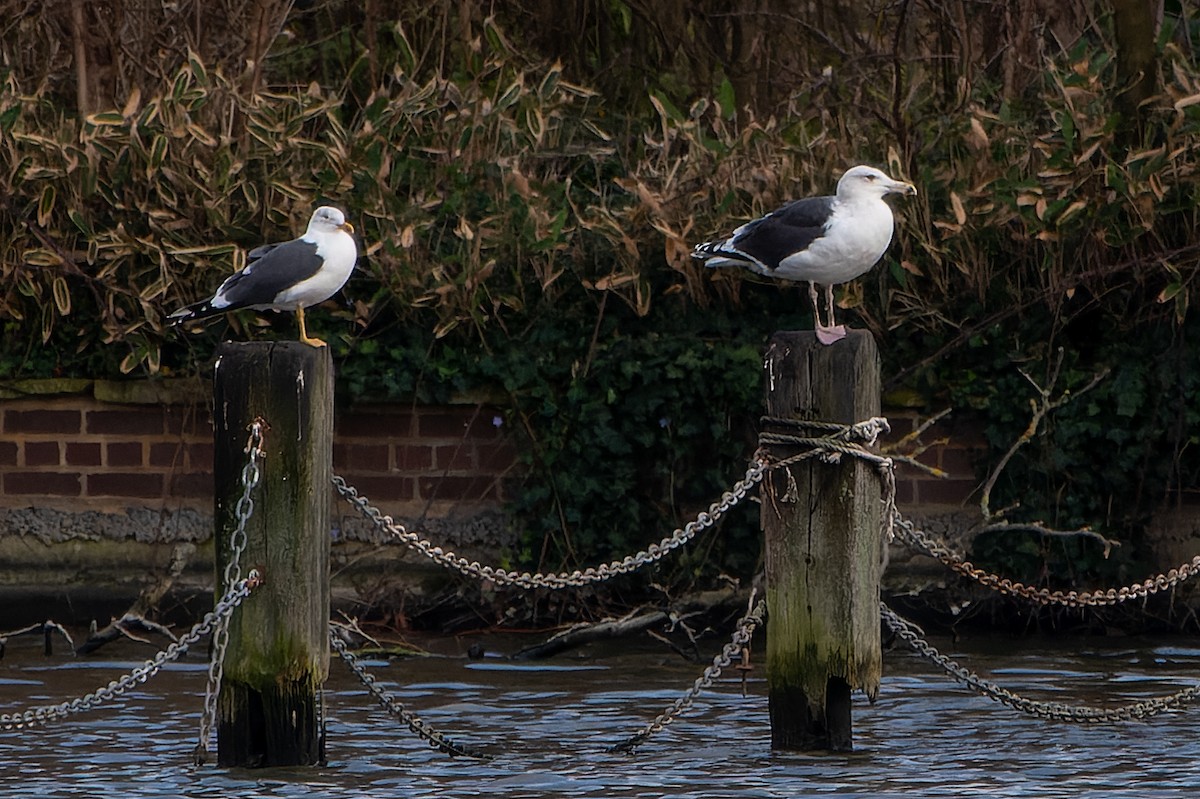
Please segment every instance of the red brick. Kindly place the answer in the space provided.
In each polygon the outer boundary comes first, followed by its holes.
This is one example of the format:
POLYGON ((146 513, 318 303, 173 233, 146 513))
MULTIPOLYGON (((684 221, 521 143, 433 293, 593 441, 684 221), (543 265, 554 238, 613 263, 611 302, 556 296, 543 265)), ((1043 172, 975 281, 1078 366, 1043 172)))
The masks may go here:
POLYGON ((212 471, 214 462, 214 445, 206 443, 194 443, 187 446, 188 468, 193 471, 212 471))
POLYGON ((79 433, 81 429, 81 413, 76 410, 49 410, 19 411, 9 410, 4 415, 4 428, 6 432, 17 433, 79 433))
POLYGON ((396 469, 402 472, 417 472, 433 468, 434 460, 434 450, 432 446, 420 445, 399 445, 395 445, 395 457, 396 469))
POLYGON ((169 481, 169 494, 173 497, 212 499, 214 490, 214 479, 211 473, 192 472, 172 475, 169 481))
POLYGON ((332 448, 332 466, 335 471, 342 469, 347 461, 347 445, 338 443, 335 439, 332 448))
POLYGON ((922 504, 948 504, 961 505, 966 503, 979 484, 975 479, 925 479, 918 482, 916 501, 922 504))
POLYGON ((100 443, 68 442, 66 446, 66 464, 76 466, 101 466, 101 447, 100 443))
POLYGON ((178 443, 152 443, 149 447, 148 465, 156 467, 169 468, 180 466, 183 462, 184 454, 182 445, 178 443))
POLYGON ((941 454, 941 468, 954 478, 969 478, 975 476, 974 460, 980 454, 977 450, 971 451, 957 447, 946 447, 941 454))
POLYGON ((498 500, 498 482, 493 478, 474 476, 448 476, 444 477, 419 477, 420 499, 427 500, 460 501, 470 501, 475 502, 484 501, 493 502, 498 500))
POLYGON ((506 472, 516 464, 518 455, 516 448, 508 440, 492 444, 483 443, 476 446, 476 454, 479 470, 490 473, 499 473, 506 472))
POLYGON ((936 479, 924 471, 908 463, 898 463, 896 466, 896 472, 898 480, 922 480, 927 479, 932 480, 936 479))
POLYGON ((474 469, 473 456, 473 447, 468 444, 438 446, 435 450, 435 461, 437 470, 445 470, 468 471, 474 469))
POLYGON ((897 411, 885 409, 885 413, 891 432, 882 437, 885 442, 895 442, 917 429, 919 422, 918 414, 910 411, 897 411))
POLYGON ((163 479, 161 474, 106 472, 87 475, 87 495, 92 496, 109 496, 147 498, 157 498, 163 496, 163 479))
MULTIPOLYGON (((917 462, 930 467, 937 467, 940 454, 940 447, 931 447, 918 455, 914 458, 917 462)), ((914 469, 917 467, 909 467, 914 469)))
POLYGON ((5 441, 0 443, 0 465, 15 466, 17 462, 18 445, 15 442, 5 441))
POLYGON ((418 433, 421 438, 490 438, 498 435, 498 429, 494 423, 497 413, 488 409, 482 409, 477 412, 473 409, 465 409, 459 412, 439 410, 423 412, 418 418, 418 433))
POLYGON ((183 435, 200 438, 212 438, 212 425, 208 410, 200 406, 168 406, 163 409, 166 431, 170 435, 183 435))
POLYGON ((92 410, 87 413, 87 431, 93 434, 126 435, 150 435, 164 433, 164 415, 161 407, 154 406, 138 410, 92 410))
POLYGON ((410 477, 370 475, 351 473, 344 476, 348 483, 373 502, 405 501, 413 499, 415 480, 410 477))
POLYGON ((333 457, 335 469, 361 471, 387 472, 389 467, 389 446, 385 444, 339 444, 334 447, 333 457))
POLYGON ((59 466, 61 458, 59 442, 53 441, 44 441, 38 442, 26 441, 23 446, 24 452, 24 465, 28 467, 41 466, 59 466))
POLYGON ((12 495, 77 496, 81 494, 82 481, 80 475, 72 473, 27 472, 5 474, 3 483, 5 493, 12 495))
POLYGON ((106 465, 112 467, 131 467, 143 465, 143 445, 139 442, 117 442, 106 444, 106 465))
POLYGON ((413 429, 413 414, 406 412, 395 412, 381 411, 377 413, 361 411, 354 413, 339 414, 335 422, 335 436, 366 438, 377 440, 382 437, 410 437, 413 429))
POLYGON ((931 432, 935 433, 937 437, 947 437, 958 446, 967 449, 985 449, 989 446, 987 439, 980 425, 963 421, 957 421, 952 418, 940 422, 932 428, 931 432))

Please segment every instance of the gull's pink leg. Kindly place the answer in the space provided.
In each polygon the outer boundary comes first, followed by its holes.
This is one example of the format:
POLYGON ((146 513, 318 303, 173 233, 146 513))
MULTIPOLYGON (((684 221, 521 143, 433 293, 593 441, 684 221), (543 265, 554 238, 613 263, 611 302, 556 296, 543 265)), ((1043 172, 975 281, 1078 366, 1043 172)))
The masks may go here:
POLYGON ((817 291, 816 284, 810 281, 808 284, 810 297, 814 314, 814 325, 816 330, 823 330, 823 322, 821 318, 821 313, 820 304, 817 291))
POLYGON ((825 291, 829 322, 829 326, 818 325, 816 332, 818 340, 822 343, 828 345, 835 343, 846 336, 846 328, 841 325, 834 325, 835 317, 834 312, 833 285, 826 285, 825 291))

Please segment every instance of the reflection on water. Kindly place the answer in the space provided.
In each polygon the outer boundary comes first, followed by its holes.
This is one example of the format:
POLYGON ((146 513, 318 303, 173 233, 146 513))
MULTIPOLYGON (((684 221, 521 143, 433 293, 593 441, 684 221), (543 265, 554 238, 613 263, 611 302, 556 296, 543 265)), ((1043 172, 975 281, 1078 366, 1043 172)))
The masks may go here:
MULTIPOLYGON (((329 763, 326 767, 245 771, 191 766, 206 675, 199 657, 175 666, 104 708, 42 729, 0 733, 0 796, 44 799, 55 796, 136 797, 453 797, 765 797, 836 796, 1003 797, 1130 796, 1134 790, 1158 796, 1191 796, 1200 781, 1200 707, 1167 713, 1148 721, 1087 728, 1029 718, 966 692, 907 652, 886 655, 884 685, 874 706, 860 699, 854 712, 856 752, 849 754, 784 754, 770 751, 764 682, 751 678, 745 699, 738 679, 727 680, 701 696, 692 711, 630 756, 605 752, 605 748, 637 730, 689 687, 702 668, 644 649, 592 659, 564 656, 544 665, 436 657, 372 663, 371 668, 407 706, 452 739, 498 756, 491 762, 451 759, 423 745, 380 709, 335 657, 328 689, 329 763)), ((1082 642, 1019 641, 1001 651, 950 651, 973 669, 991 675, 1005 687, 1040 698, 1100 705, 1120 704, 1173 692, 1197 679, 1200 651, 1179 645, 1113 650, 1082 642)), ((112 649, 130 660, 90 661, 10 649, 0 666, 0 713, 61 701, 92 690, 140 664, 145 652, 125 643, 112 649)))

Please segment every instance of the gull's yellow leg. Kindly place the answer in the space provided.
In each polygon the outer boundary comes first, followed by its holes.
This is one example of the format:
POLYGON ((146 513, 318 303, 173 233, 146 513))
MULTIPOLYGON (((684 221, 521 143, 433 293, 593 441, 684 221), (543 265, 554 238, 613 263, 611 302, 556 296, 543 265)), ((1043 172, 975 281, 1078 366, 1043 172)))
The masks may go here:
POLYGON ((296 313, 299 325, 300 333, 300 341, 306 344, 317 348, 327 346, 323 340, 316 338, 311 338, 307 335, 305 323, 304 308, 297 308, 296 313))

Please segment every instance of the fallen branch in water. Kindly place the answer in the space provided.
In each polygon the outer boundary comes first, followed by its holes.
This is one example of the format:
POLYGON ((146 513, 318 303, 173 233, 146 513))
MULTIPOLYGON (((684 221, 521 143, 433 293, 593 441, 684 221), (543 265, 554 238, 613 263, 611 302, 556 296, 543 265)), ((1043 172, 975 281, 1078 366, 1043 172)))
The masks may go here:
MULTIPOLYGON (((652 628, 662 624, 667 626, 667 634, 682 628, 695 651, 697 639, 686 623, 688 619, 729 609, 734 611, 745 603, 745 598, 751 593, 734 584, 724 588, 693 593, 670 602, 669 610, 646 611, 638 609, 618 619, 609 619, 594 623, 577 624, 552 636, 543 643, 523 648, 513 656, 513 660, 531 660, 549 657, 579 646, 601 640, 609 640, 640 633, 644 631, 653 633, 652 628)), ((692 660, 682 648, 671 645, 674 650, 687 659, 692 660)), ((664 640, 663 636, 655 634, 655 639, 664 640)))
POLYGON ((167 627, 146 619, 145 615, 154 610, 186 566, 197 547, 189 542, 174 547, 167 569, 154 583, 142 591, 123 617, 111 619, 109 624, 99 630, 93 621, 88 639, 75 650, 76 655, 90 654, 111 641, 126 638, 141 643, 153 643, 142 634, 156 634, 164 636, 174 642, 178 639, 167 627))
POLYGON ((139 643, 152 644, 154 643, 142 634, 159 634, 176 643, 177 638, 167 627, 132 613, 127 613, 119 619, 114 619, 102 629, 92 629, 87 640, 74 651, 78 655, 85 655, 95 651, 104 645, 120 638, 127 638, 139 643))
POLYGON ((60 633, 66 640, 70 647, 74 648, 73 639, 63 626, 51 620, 47 620, 44 622, 36 623, 21 629, 0 634, 0 660, 4 655, 9 638, 25 635, 42 634, 44 639, 44 653, 47 657, 53 654, 52 640, 54 631, 60 633))
POLYGON ((639 614, 636 611, 619 619, 611 619, 595 623, 578 624, 556 634, 540 644, 523 648, 513 656, 513 660, 530 660, 546 658, 572 648, 599 640, 618 638, 634 633, 640 632, 654 625, 669 621, 669 615, 662 611, 652 611, 639 614))

